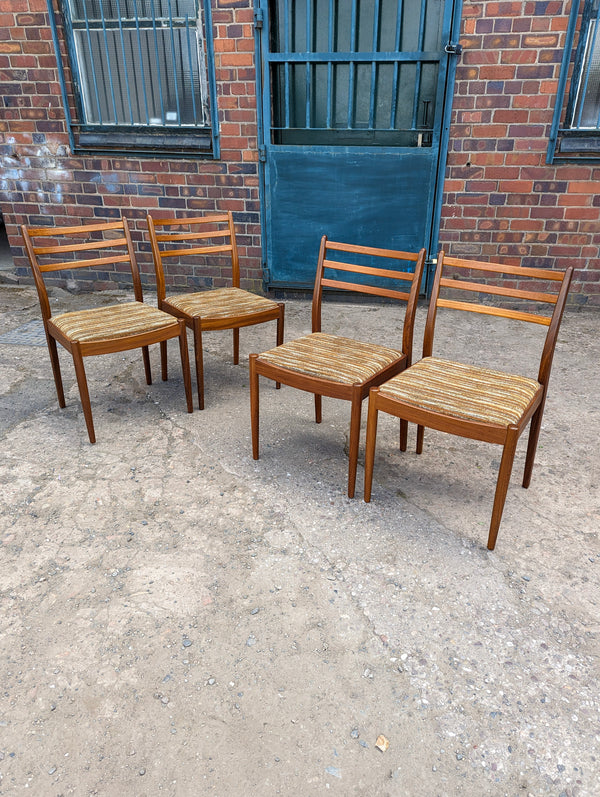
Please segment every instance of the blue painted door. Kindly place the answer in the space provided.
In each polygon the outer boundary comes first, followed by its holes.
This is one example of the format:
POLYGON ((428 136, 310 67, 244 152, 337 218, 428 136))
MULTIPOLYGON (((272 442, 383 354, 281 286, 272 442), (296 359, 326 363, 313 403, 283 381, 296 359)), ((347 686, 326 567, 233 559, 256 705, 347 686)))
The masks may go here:
POLYGON ((259 86, 263 90, 259 118, 266 283, 273 287, 312 287, 320 239, 324 233, 332 240, 413 251, 425 246, 432 253, 436 248, 451 96, 456 48, 452 42, 460 11, 454 0, 259 0, 256 11, 260 54, 259 86))

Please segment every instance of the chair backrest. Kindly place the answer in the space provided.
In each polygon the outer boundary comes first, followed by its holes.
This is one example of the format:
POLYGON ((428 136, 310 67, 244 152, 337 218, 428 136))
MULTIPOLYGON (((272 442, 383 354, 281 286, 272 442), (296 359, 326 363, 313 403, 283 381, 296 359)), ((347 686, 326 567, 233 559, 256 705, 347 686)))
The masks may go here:
POLYGON ((23 225, 21 229, 26 251, 31 265, 44 320, 51 318, 51 310, 44 278, 47 273, 85 268, 103 272, 106 266, 127 263, 131 272, 135 297, 137 301, 143 301, 142 286, 127 219, 123 218, 113 222, 62 227, 30 227, 23 225))
POLYGON ((158 297, 161 302, 166 294, 164 260, 168 258, 188 258, 199 255, 229 255, 231 262, 232 282, 233 287, 240 287, 239 260, 232 212, 195 217, 157 219, 148 214, 147 223, 155 267, 158 297))
POLYGON ((405 301, 407 305, 404 320, 402 344, 402 351, 407 355, 409 363, 411 358, 415 315, 426 255, 425 248, 415 253, 329 241, 325 235, 321 241, 312 306, 312 332, 321 332, 321 311, 323 288, 329 288, 341 291, 348 291, 405 301), (407 290, 400 290, 397 283, 409 283, 407 290), (339 273, 343 271, 343 279, 339 273))
POLYGON ((438 308, 442 307, 533 323, 548 327, 541 358, 538 381, 545 386, 548 380, 556 341, 573 272, 572 266, 563 271, 507 265, 496 263, 468 260, 447 256, 442 250, 438 256, 438 262, 426 321, 422 356, 431 356, 433 349, 434 331, 438 308), (510 307, 497 304, 482 304, 482 294, 491 297, 504 297, 510 301, 510 307), (518 302, 525 308, 520 310, 514 307, 518 302), (494 284, 494 280, 500 280, 501 284, 494 284), (450 290, 450 298, 445 297, 450 290), (455 296, 460 291, 460 297, 455 296))

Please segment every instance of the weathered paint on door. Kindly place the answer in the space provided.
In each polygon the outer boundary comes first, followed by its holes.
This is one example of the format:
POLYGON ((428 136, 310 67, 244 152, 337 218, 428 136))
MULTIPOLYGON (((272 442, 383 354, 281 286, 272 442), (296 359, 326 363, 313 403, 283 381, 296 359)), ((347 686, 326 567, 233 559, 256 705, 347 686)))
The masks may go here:
POLYGON ((454 3, 436 0, 261 0, 257 12, 259 18, 263 99, 261 111, 263 202, 267 283, 271 286, 313 286, 320 236, 353 243, 416 251, 422 246, 436 247, 440 189, 438 178, 445 164, 444 132, 448 124, 447 83, 453 73, 452 34, 457 15, 454 3))

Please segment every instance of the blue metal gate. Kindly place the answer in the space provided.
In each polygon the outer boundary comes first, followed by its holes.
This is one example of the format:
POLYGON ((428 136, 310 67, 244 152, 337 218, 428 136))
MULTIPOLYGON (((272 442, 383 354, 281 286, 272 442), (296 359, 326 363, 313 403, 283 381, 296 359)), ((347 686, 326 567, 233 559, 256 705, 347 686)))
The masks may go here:
POLYGON ((260 52, 258 77, 262 100, 259 113, 264 263, 266 282, 271 287, 312 287, 321 234, 335 240, 414 251, 425 245, 431 253, 436 248, 455 59, 460 49, 452 40, 460 18, 460 0, 256 0, 257 45, 260 52))

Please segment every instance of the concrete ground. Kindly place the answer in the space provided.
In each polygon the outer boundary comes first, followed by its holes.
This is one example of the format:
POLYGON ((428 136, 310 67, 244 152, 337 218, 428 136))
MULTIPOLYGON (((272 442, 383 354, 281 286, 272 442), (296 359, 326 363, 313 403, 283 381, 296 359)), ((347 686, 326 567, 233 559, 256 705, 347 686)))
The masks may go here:
MULTIPOLYGON (((0 795, 72 795, 343 795, 596 797, 600 792, 599 652, 600 550, 599 540, 600 314, 570 310, 562 326, 532 485, 520 488, 526 440, 521 440, 495 552, 485 548, 500 449, 427 431, 423 456, 414 454, 414 427, 406 454, 397 450, 397 420, 380 420, 372 504, 362 502, 362 444, 356 499, 345 497, 349 405, 325 398, 323 425, 313 423, 312 395, 261 382, 261 460, 251 459, 247 355, 274 345, 274 324, 241 331, 242 365, 232 366, 230 333, 210 333, 205 338, 206 410, 186 414, 176 345, 170 345, 170 381, 159 380, 158 351, 152 353, 156 383, 146 386, 138 352, 89 359, 87 366, 98 443, 89 445, 70 359, 61 353, 68 407, 59 410, 32 287, 0 285, 1 591, 0 795), (390 742, 386 752, 375 747, 380 734, 390 742)), ((490 347, 483 335, 491 321, 448 311, 440 317, 437 352, 533 374, 543 328, 512 329, 502 320, 490 347)), ((392 307, 331 304, 324 310, 327 331, 398 343, 401 319, 392 307)), ((286 340, 310 330, 309 302, 287 302, 286 340)), ((55 291, 57 310, 86 299, 55 291)), ((416 350, 420 346, 425 310, 419 309, 416 350)))

